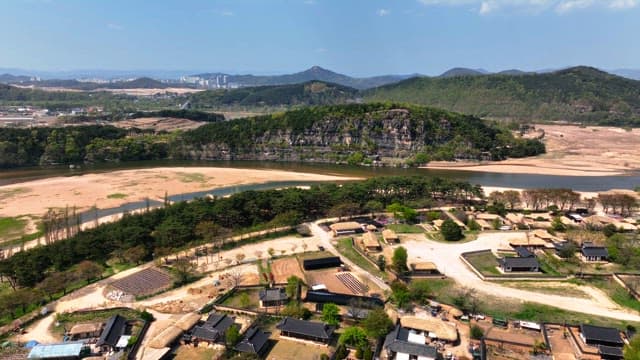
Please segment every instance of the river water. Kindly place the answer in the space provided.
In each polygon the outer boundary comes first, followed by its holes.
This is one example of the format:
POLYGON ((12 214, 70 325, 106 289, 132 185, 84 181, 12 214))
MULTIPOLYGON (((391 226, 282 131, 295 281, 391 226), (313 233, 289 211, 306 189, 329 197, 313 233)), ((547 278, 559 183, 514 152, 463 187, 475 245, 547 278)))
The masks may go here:
POLYGON ((79 169, 70 169, 66 166, 50 167, 39 167, 4 170, 0 170, 0 186, 3 185, 56 176, 76 176, 88 173, 96 173, 120 170, 160 167, 223 167, 278 170, 315 173, 340 176, 351 176, 366 177, 400 175, 436 176, 464 181, 485 186, 492 186, 522 188, 569 188, 579 191, 601 191, 614 188, 621 189, 632 189, 640 185, 640 172, 632 173, 627 175, 607 176, 561 176, 541 174, 515 174, 491 173, 451 170, 420 169, 414 168, 406 169, 386 167, 381 168, 327 164, 242 161, 178 161, 165 160, 157 161, 132 162, 84 165, 79 169))
MULTIPOLYGON (((89 173, 97 173, 121 170, 160 167, 222 167, 278 170, 314 173, 329 175, 367 177, 401 175, 438 176, 488 186, 523 188, 571 188, 578 191, 600 191, 614 188, 625 189, 632 189, 640 185, 640 173, 615 176, 598 177, 576 176, 560 176, 540 174, 517 174, 489 173, 451 170, 384 168, 380 168, 327 164, 239 161, 153 161, 85 165, 78 169, 71 169, 67 166, 25 168, 0 171, 0 186, 51 177, 64 176, 77 176, 89 173)), ((183 194, 173 195, 168 198, 171 202, 180 201, 187 201, 197 197, 203 197, 207 195, 224 196, 247 190, 259 190, 310 185, 310 181, 275 181, 261 184, 252 184, 224 187, 183 194)), ((130 202, 117 207, 87 211, 80 215, 83 223, 102 217, 163 205, 154 199, 148 202, 142 201, 130 202)))

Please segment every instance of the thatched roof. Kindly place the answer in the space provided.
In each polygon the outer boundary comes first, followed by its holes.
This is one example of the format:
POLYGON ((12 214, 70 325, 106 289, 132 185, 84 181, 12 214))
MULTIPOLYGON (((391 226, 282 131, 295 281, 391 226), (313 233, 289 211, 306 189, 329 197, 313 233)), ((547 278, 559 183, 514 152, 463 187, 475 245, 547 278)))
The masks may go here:
POLYGON ((529 237, 528 239, 526 238, 514 238, 509 240, 509 244, 513 247, 520 246, 528 247, 529 246, 539 247, 543 247, 548 243, 544 240, 536 237, 529 237))
POLYGON ((457 318, 461 317, 463 314, 464 313, 460 310, 456 308, 450 308, 448 312, 452 317, 457 318))
POLYGON ((401 326, 411 329, 433 333, 439 339, 452 342, 458 339, 457 329, 451 324, 434 317, 429 317, 421 318, 410 316, 405 316, 400 319, 401 326))
POLYGON ((379 247, 380 245, 376 234, 372 232, 367 232, 362 236, 363 243, 366 248, 375 247, 379 247))
POLYGON ((500 216, 496 214, 480 213, 475 215, 475 218, 478 219, 489 221, 493 221, 495 219, 500 219, 500 216))
POLYGON ((156 336, 149 342, 148 347, 159 349, 163 348, 168 347, 177 339, 183 334, 183 330, 175 325, 171 325, 165 329, 156 336))
POLYGON ((509 221, 515 224, 517 224, 523 222, 524 218, 523 214, 509 213, 505 215, 505 218, 509 221))
POLYGON ((417 263, 413 263, 411 264, 411 268, 415 271, 430 271, 437 270, 437 266, 432 262, 419 262, 417 263))
POLYGON ((189 313, 184 316, 177 321, 174 325, 184 331, 187 331, 194 327, 201 318, 202 317, 198 314, 194 313, 189 313))
POLYGON ((353 231, 357 230, 362 229, 362 225, 357 222, 351 221, 349 222, 343 222, 335 223, 329 226, 331 230, 336 231, 353 231))
POLYGON ((391 240, 395 241, 398 240, 398 235, 392 230, 390 229, 386 229, 382 231, 382 235, 386 242, 387 241, 391 240))
POLYGON ((536 237, 545 240, 549 240, 549 241, 554 239, 554 236, 549 233, 545 230, 541 229, 537 229, 531 232, 536 237))
POLYGON ((72 327, 69 331, 68 334, 70 335, 74 335, 88 333, 92 333, 101 331, 102 329, 103 324, 101 323, 84 323, 82 324, 77 324, 72 327))

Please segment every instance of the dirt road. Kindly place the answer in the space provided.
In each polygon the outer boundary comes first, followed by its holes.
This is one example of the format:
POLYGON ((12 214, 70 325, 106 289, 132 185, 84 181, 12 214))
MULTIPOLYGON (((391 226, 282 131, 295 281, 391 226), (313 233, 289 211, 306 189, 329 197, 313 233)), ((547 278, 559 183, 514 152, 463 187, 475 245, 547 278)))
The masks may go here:
POLYGON ((407 248, 410 261, 431 261, 435 263, 440 271, 453 279, 462 286, 474 289, 483 293, 523 301, 533 302, 559 308, 570 311, 636 322, 640 321, 640 314, 621 308, 615 304, 604 294, 596 289, 590 290, 588 299, 575 297, 546 294, 506 287, 494 282, 482 281, 460 260, 460 254, 465 252, 489 249, 493 250, 506 248, 510 239, 526 235, 520 232, 501 232, 499 233, 482 233, 475 241, 459 244, 442 243, 429 240, 417 241, 410 241, 401 245, 407 248))

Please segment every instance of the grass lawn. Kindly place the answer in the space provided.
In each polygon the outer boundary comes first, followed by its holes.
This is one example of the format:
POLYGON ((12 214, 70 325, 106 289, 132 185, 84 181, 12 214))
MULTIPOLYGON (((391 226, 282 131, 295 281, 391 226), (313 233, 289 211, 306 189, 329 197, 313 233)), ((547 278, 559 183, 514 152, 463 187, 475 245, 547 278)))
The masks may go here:
POLYGON ((390 224, 385 227, 397 233, 413 233, 417 234, 424 233, 424 229, 416 225, 402 224, 390 224))
POLYGON ((341 254, 366 271, 375 275, 382 278, 386 278, 386 274, 382 272, 375 266, 368 261, 359 253, 353 248, 352 239, 350 238, 342 238, 344 239, 339 239, 336 248, 341 254))
POLYGON ((203 347, 183 346, 179 346, 176 351, 176 356, 172 359, 177 360, 208 360, 216 358, 221 354, 222 350, 211 348, 203 347))
POLYGON ((288 340, 280 339, 269 353, 267 357, 269 359, 319 359, 322 354, 329 354, 331 350, 321 346, 297 342, 288 340))
POLYGON ((0 218, 0 239, 7 240, 12 238, 19 237, 24 234, 25 228, 28 222, 27 218, 21 217, 8 217, 6 218, 0 218))
POLYGON ((107 195, 107 198, 110 199, 123 199, 128 197, 128 195, 123 193, 114 193, 107 195))
POLYGON ((593 286, 605 292, 614 302, 623 307, 635 310, 636 311, 640 311, 640 301, 636 300, 632 295, 611 277, 602 277, 600 278, 576 279, 572 279, 571 282, 578 284, 589 285, 593 286))
POLYGON ((502 273, 497 269, 498 263, 496 256, 490 251, 465 255, 465 257, 478 271, 484 275, 502 275, 502 273))
MULTIPOLYGON (((501 298, 497 296, 476 293, 474 296, 480 298, 480 312, 491 316, 528 321, 541 322, 548 322, 576 324, 583 323, 592 324, 602 326, 611 326, 623 329, 629 324, 636 326, 640 324, 626 322, 604 317, 599 317, 587 314, 572 312, 549 306, 515 300, 501 298)), ((447 304, 455 304, 455 300, 465 293, 462 288, 451 279, 435 279, 433 280, 428 280, 436 301, 447 304)))
POLYGON ((543 282, 521 281, 515 281, 513 282, 505 281, 499 283, 501 285, 513 288, 546 294, 555 295, 567 296, 579 298, 590 298, 590 296, 581 290, 572 286, 568 283, 559 282, 555 283, 543 282))
POLYGON ((259 289, 248 289, 244 290, 237 290, 234 294, 223 301, 222 305, 240 308, 251 309, 257 309, 259 306, 259 289))

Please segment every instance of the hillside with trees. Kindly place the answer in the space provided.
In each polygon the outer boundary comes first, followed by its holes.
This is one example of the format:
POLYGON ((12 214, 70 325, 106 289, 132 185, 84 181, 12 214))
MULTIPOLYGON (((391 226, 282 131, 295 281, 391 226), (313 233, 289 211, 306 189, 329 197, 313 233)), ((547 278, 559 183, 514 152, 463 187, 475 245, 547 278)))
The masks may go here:
MULTIPOLYGON (((221 121, 222 115, 196 112, 182 116, 194 116, 209 123, 191 131, 156 134, 133 129, 129 131, 109 126, 84 126, 59 128, 7 129, 0 133, 0 168, 34 165, 73 164, 84 162, 107 162, 161 159, 302 161, 359 164, 370 164, 374 161, 390 164, 420 165, 432 160, 481 159, 501 160, 510 157, 522 157, 538 155, 546 150, 540 141, 514 137, 509 130, 476 117, 458 114, 431 108, 398 104, 381 104, 377 103, 311 107, 275 114, 225 121, 221 121)), ((163 115, 180 115, 174 111, 163 115)))
POLYGON ((362 95, 366 101, 399 101, 427 105, 482 117, 526 121, 565 121, 626 126, 640 126, 640 81, 620 77, 589 67, 576 67, 550 73, 534 74, 503 75, 499 74, 437 78, 413 78, 394 84, 364 91, 362 95))
POLYGON ((184 133, 181 137, 181 148, 175 156, 202 159, 231 160, 265 160, 364 163, 371 163, 372 159, 393 162, 406 162, 410 164, 422 164, 432 160, 481 159, 501 160, 510 157, 522 157, 538 155, 546 150, 540 141, 516 138, 506 129, 473 116, 463 115, 432 108, 390 103, 376 103, 310 107, 287 112, 209 124, 184 133))
POLYGON ((247 87, 232 89, 209 90, 189 95, 189 101, 192 107, 198 109, 217 109, 223 107, 293 106, 304 105, 329 105, 345 103, 355 98, 357 94, 357 90, 345 86, 317 81, 313 81, 298 84, 271 86, 247 87))

